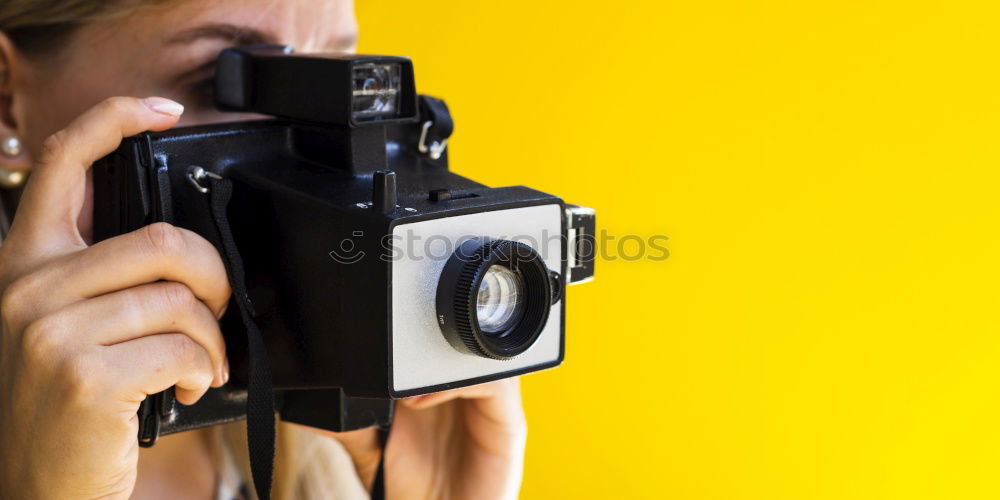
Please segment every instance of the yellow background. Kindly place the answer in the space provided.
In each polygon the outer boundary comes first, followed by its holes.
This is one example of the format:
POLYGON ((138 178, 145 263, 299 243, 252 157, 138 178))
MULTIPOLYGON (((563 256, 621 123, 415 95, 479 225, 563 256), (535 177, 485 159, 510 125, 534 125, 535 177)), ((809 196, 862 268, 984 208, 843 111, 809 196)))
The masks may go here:
POLYGON ((587 1, 358 0, 363 52, 412 56, 420 91, 446 97, 458 124, 451 148, 454 170, 493 186, 525 184, 598 209, 600 226, 612 234, 670 235, 667 262, 603 260, 595 282, 569 290, 566 362, 561 368, 524 378, 530 432, 524 498, 822 499, 1000 498, 1000 313, 998 126, 1000 116, 1000 14, 994 1, 789 0, 587 1))

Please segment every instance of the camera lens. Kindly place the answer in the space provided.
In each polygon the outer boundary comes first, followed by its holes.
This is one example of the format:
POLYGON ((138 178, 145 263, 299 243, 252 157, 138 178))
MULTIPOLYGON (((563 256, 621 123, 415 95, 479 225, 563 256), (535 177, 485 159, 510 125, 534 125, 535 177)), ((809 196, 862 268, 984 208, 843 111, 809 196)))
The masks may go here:
POLYGON ((477 315, 479 328, 488 335, 494 335, 507 331, 523 316, 524 308, 524 282, 520 275, 505 266, 494 264, 489 267, 482 279, 477 296, 477 315))
POLYGON ((549 271, 540 255, 527 244, 504 240, 469 240, 460 245, 445 266, 438 284, 437 309, 439 324, 448 341, 458 350, 494 359, 510 359, 522 353, 532 346, 539 337, 546 324, 551 307, 561 295, 552 291, 563 283, 556 273, 549 271))

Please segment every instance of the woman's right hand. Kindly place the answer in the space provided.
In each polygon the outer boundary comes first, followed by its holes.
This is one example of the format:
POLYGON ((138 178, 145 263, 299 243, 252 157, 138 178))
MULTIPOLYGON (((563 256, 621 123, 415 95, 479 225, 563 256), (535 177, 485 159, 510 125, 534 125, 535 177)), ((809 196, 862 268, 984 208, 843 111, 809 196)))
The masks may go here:
POLYGON ((145 397, 176 385, 177 400, 188 405, 229 378, 224 343, 217 321, 229 299, 230 291, 224 266, 214 246, 190 231, 159 223, 89 246, 77 226, 87 201, 87 170, 94 161, 116 149, 122 138, 148 130, 164 130, 174 126, 183 108, 161 97, 141 99, 117 97, 95 106, 48 139, 32 172, 10 232, 0 248, 0 277, 2 328, 0 343, 0 498, 128 498, 136 481, 138 406, 145 397))

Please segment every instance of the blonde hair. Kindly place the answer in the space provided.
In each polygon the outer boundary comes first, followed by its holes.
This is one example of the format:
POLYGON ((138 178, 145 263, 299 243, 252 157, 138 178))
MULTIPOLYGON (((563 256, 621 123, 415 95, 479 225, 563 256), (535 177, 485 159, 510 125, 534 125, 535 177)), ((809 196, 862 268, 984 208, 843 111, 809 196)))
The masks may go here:
MULTIPOLYGON (((272 496, 277 499, 368 498, 365 489, 357 475, 351 458, 337 440, 296 426, 279 422, 277 431, 275 475, 272 496)), ((157 6, 165 6, 182 0, 0 0, 0 30, 20 52, 32 57, 55 58, 80 27, 94 21, 125 16, 139 9, 157 6)), ((246 425, 242 421, 196 431, 206 440, 217 464, 222 467, 224 454, 230 453, 241 471, 241 477, 247 484, 247 491, 253 497, 253 489, 247 453, 246 425)))

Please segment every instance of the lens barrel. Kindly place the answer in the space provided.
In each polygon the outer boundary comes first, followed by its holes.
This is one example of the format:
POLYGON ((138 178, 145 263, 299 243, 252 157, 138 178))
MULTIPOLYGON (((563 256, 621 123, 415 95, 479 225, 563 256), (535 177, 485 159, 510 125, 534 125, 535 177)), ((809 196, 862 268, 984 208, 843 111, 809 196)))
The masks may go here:
POLYGON ((526 351, 539 337, 546 323, 551 306, 559 294, 554 294, 552 287, 560 281, 553 279, 541 256, 527 244, 507 240, 468 240, 459 246, 446 264, 438 284, 437 297, 438 322, 445 336, 452 345, 461 351, 495 359, 510 359, 526 351))

